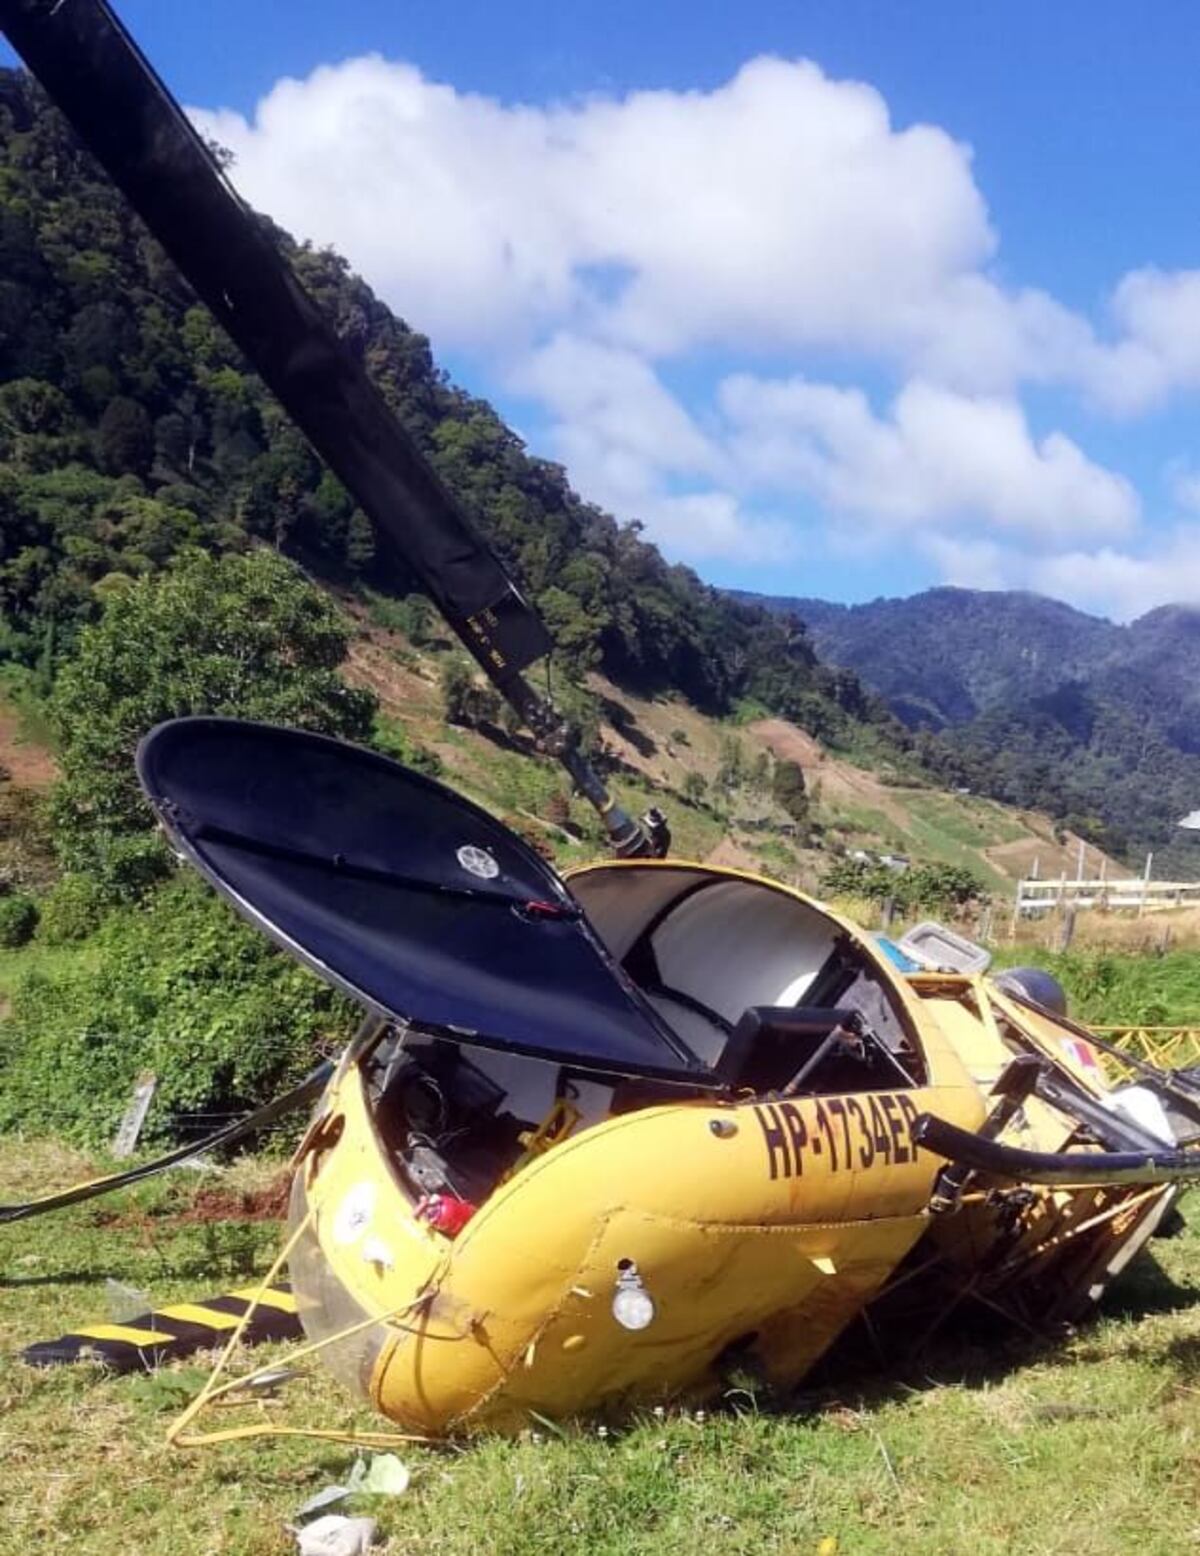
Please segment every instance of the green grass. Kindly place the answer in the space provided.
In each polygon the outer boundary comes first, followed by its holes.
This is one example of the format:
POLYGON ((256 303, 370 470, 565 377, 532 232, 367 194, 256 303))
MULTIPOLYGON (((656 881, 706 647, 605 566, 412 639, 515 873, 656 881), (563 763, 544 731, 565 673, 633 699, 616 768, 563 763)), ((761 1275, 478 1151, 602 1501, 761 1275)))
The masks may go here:
POLYGON ((1036 965, 1047 969, 1061 981, 1069 997, 1071 1013, 1084 1022, 1106 1025, 1154 1025, 1183 1026, 1200 1023, 1200 955, 1193 951, 1175 951, 1160 956, 1128 955, 1106 951, 1075 951, 1056 953, 1024 944, 997 951, 998 966, 1036 965))
POLYGON ((95 946, 88 942, 55 946, 45 944, 36 937, 25 946, 17 948, 0 948, 0 1000, 9 997, 16 982, 30 973, 41 972, 51 974, 79 961, 85 964, 96 959, 98 952, 95 946))
MULTIPOLYGON (((994 1556, 1017 1551, 1035 1556, 1163 1556, 1194 1548, 1200 1533, 1200 1289, 1200 1235, 1154 1245, 1162 1270, 1143 1259, 1122 1279, 1102 1317, 1060 1348, 1022 1357, 996 1332, 986 1345, 958 1336, 906 1373, 824 1387, 785 1412, 767 1411, 746 1394, 704 1417, 678 1412, 642 1416, 601 1436, 594 1424, 531 1432, 518 1441, 485 1439, 455 1450, 401 1449, 414 1477, 407 1497, 368 1505, 393 1556, 640 1556, 696 1549, 770 1556, 815 1552, 821 1538, 834 1537, 840 1555, 994 1556)), ((105 1278, 147 1289, 156 1301, 202 1296, 262 1269, 277 1231, 269 1224, 186 1224, 178 1216, 202 1181, 184 1173, 111 1202, 0 1230, 0 1552, 142 1553, 146 1556, 275 1556, 295 1548, 284 1526, 305 1498, 348 1473, 354 1450, 317 1442, 259 1442, 184 1452, 166 1450, 162 1436, 177 1404, 131 1379, 107 1377, 89 1367, 33 1372, 12 1359, 20 1346, 105 1316, 105 1278)), ((86 1166, 54 1146, 0 1141, 0 1201, 71 1179, 86 1166)), ((278 1418, 305 1424, 369 1423, 333 1383, 316 1373, 286 1389, 278 1418)), ((195 1382, 195 1368, 178 1363, 162 1371, 181 1393, 195 1382)), ((234 1170, 243 1184, 259 1170, 252 1163, 234 1170)))
POLYGON ((883 812, 876 808, 838 803, 827 809, 828 824, 863 838, 868 838, 888 847, 900 850, 907 844, 908 839, 898 826, 883 812))
POLYGON ((798 861, 794 850, 779 840, 769 837, 761 840, 755 840, 755 845, 764 865, 787 878, 794 875, 798 868, 798 861))
POLYGON ((989 802, 925 792, 905 796, 904 803, 910 815, 924 822, 944 838, 976 848, 1013 841, 1027 835, 1026 830, 989 802))
POLYGON ((908 837, 911 852, 916 859, 965 866, 982 880, 987 889, 1005 894, 1011 892, 1011 882, 984 858, 977 845, 970 845, 946 830, 941 820, 934 821, 913 812, 911 816, 908 837))

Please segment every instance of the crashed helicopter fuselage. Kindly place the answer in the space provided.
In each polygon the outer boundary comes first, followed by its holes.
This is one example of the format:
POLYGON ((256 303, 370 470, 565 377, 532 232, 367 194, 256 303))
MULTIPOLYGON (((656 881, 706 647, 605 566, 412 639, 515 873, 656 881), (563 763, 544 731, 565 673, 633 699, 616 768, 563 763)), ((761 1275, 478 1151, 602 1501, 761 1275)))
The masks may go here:
POLYGON ((524 842, 460 796, 377 755, 319 737, 223 720, 181 720, 158 729, 141 749, 142 782, 174 843, 248 918, 371 1011, 333 1078, 295 1157, 290 1270, 302 1322, 341 1378, 408 1431, 434 1435, 717 1390, 733 1367, 783 1391, 797 1383, 851 1320, 884 1306, 901 1267, 908 1310, 928 1321, 969 1295, 1034 1326, 1080 1316, 1157 1226, 1197 1160, 1179 1148, 1199 1133, 1196 1104, 1160 1085, 1110 1086, 1089 1040, 1014 984, 898 963, 870 934, 794 889, 739 872, 667 859, 593 864, 561 881, 524 842), (932 1123, 991 1149, 996 1159, 969 1173, 920 1143, 932 1123))
MULTIPOLYGON (((340 1375, 406 1429, 433 1435, 715 1389, 732 1368, 785 1388, 796 1382, 853 1319, 900 1306, 931 1321, 961 1300, 980 1301, 1034 1327, 1079 1314, 1153 1231, 1196 1168, 1197 1088, 1187 1077, 1147 1071, 1133 1088, 1109 1085, 1090 1036, 1014 987, 940 967, 901 967, 864 931, 786 885, 668 858, 662 817, 625 817, 559 717, 522 674, 552 646, 544 625, 293 273, 268 226, 248 210, 104 0, 0 0, 0 26, 208 307, 537 740, 595 807, 622 862, 593 866, 563 882, 511 833, 470 803, 376 755, 311 736, 214 719, 162 725, 140 751, 143 784, 173 842, 253 924, 363 1004, 368 1016, 337 1068, 296 1156, 289 1255, 303 1324, 340 1375)), ((178 1155, 26 1206, 0 1207, 3 1222, 77 1202, 178 1159, 178 1155)))

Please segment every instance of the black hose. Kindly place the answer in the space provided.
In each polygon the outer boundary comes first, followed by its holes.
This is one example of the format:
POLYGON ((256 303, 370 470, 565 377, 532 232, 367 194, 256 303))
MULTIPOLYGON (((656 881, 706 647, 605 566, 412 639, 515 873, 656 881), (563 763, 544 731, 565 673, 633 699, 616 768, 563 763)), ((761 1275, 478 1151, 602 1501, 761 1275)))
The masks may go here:
POLYGON ((0 1225, 13 1223, 100 1197, 137 1183, 190 1160, 209 1150, 231 1145, 318 1098, 333 1074, 333 1061, 325 1061, 298 1085, 274 1100, 199 1140, 179 1147, 164 1155, 119 1173, 86 1182, 33 1201, 0 1207, 0 1225))
POLYGON ((984 1174, 1014 1182, 1064 1187, 1116 1186, 1180 1182, 1200 1180, 1200 1153, 1175 1151, 1165 1147, 1162 1153, 1132 1152, 1081 1152, 1059 1153, 1035 1152, 1008 1146, 959 1128, 931 1114, 921 1114, 914 1122, 912 1132, 914 1142, 931 1153, 984 1174))

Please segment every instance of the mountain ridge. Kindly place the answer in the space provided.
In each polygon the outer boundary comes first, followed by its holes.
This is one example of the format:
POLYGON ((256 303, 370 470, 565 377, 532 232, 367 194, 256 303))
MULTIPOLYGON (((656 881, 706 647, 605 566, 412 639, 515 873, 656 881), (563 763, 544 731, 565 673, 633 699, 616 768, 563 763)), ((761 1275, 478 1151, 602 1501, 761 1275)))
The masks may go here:
POLYGON ((754 602, 804 622, 819 656, 858 675, 915 735, 924 758, 947 782, 957 777, 1014 804, 1043 803, 1116 852, 1167 847, 1196 871, 1175 833, 1175 822, 1200 796, 1200 607, 1178 602, 1157 607, 1125 625, 1030 591, 988 591, 941 586, 909 596, 845 605, 799 596, 753 596, 754 602))

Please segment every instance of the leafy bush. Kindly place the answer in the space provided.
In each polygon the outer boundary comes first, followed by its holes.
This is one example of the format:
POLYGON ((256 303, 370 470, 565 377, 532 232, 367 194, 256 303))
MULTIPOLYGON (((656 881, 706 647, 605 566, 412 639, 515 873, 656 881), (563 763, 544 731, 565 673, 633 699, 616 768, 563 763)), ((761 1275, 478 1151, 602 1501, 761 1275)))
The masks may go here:
POLYGON ((288 563, 264 550, 218 559, 197 551, 185 552, 166 573, 140 580, 109 598, 102 620, 82 633, 78 653, 61 671, 49 706, 60 744, 63 779, 53 801, 56 848, 67 869, 96 876, 111 890, 133 898, 169 869, 166 852, 154 839, 152 814, 141 794, 133 767, 139 739, 162 720, 186 714, 215 714, 262 719, 353 739, 368 734, 376 702, 370 693, 347 687, 336 674, 349 643, 349 626, 333 604, 288 563))
POLYGON ((381 753, 426 776, 436 778, 444 771, 444 765, 439 756, 421 745, 411 737, 403 724, 382 714, 377 714, 372 731, 371 744, 381 753))
POLYGON ((440 678, 446 722, 467 727, 475 727, 487 723, 495 723, 500 714, 501 700, 498 694, 491 686, 481 682, 465 660, 456 657, 450 659, 443 665, 440 678))
POLYGON ((1185 1025, 1200 1022, 1200 958, 1192 951, 1174 951, 1159 955, 1130 955, 1106 951, 1074 950, 1059 954, 1039 947, 1019 945, 1002 950, 997 959, 1002 966, 1033 964, 1045 968, 1061 982, 1068 995, 1071 1014, 1086 1023, 1118 1025, 1185 1025))
POLYGON ((38 922, 38 910, 32 899, 19 893, 0 897, 0 948, 14 948, 26 944, 32 937, 38 922))
POLYGON ((983 883, 969 868, 948 864, 925 864, 908 871, 901 879, 905 885, 899 897, 907 906, 933 910, 964 907, 970 902, 985 899, 987 895, 983 883))
POLYGON ((40 903, 39 938, 53 945, 83 940, 97 929, 111 900, 100 884, 91 877, 78 874, 67 874, 49 891, 40 903))
POLYGON ((707 784, 703 775, 695 770, 689 770, 684 775, 681 788, 683 798, 689 805, 698 806, 704 803, 707 792, 707 784))
POLYGON ((236 1111, 266 1100, 310 1070, 323 1046, 346 1035, 354 1018, 350 1004, 247 927, 197 878, 182 875, 159 887, 141 907, 116 909, 95 934, 86 966, 68 959, 50 972, 30 972, 12 991, 12 1015, 0 1028, 0 1129, 48 1129, 89 1145, 111 1138, 138 1072, 149 1070, 158 1075, 158 1089, 148 1122, 149 1136, 168 1136, 180 1113, 236 1111))
POLYGON ((809 815, 809 801, 803 771, 799 764, 793 761, 780 760, 775 766, 771 782, 772 795, 775 801, 797 825, 805 825, 809 815))
POLYGON ((947 864, 923 864, 902 873, 868 859, 842 858, 831 865, 822 878, 822 889, 827 896, 853 897, 879 903, 891 899, 902 913, 918 911, 943 912, 959 908, 987 897, 983 884, 968 868, 947 864))
POLYGON ((368 616, 373 625, 389 630, 402 632, 416 646, 426 646, 437 636, 437 618, 432 603, 422 594, 411 594, 402 600, 367 590, 368 616))

